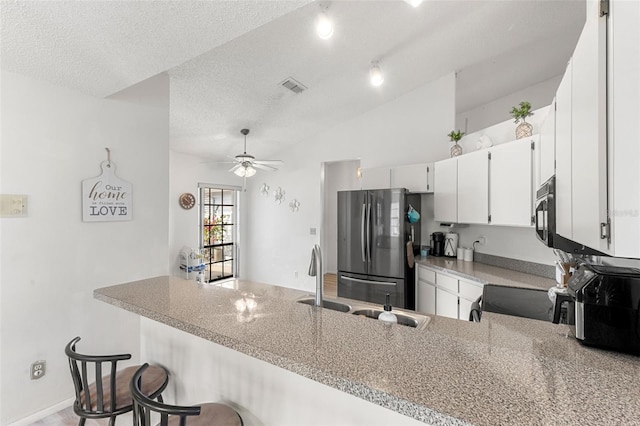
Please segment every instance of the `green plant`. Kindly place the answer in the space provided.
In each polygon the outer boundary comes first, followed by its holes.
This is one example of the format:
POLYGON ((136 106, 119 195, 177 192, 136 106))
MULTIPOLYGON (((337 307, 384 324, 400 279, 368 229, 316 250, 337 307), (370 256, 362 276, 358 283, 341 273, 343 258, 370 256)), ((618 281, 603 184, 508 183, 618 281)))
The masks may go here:
POLYGON ((205 245, 209 245, 217 243, 222 242, 224 229, 223 224, 227 223, 230 215, 219 214, 220 207, 216 207, 212 216, 213 217, 205 217, 204 222, 203 237, 205 245))
POLYGON ((523 101, 519 103, 519 108, 513 106, 510 114, 515 120, 516 125, 521 120, 526 123, 526 118, 534 114, 531 111, 531 105, 528 101, 523 101))
POLYGON ((455 142, 457 143, 463 136, 466 133, 459 131, 461 130, 455 131, 452 130, 447 136, 450 138, 450 141, 455 142))

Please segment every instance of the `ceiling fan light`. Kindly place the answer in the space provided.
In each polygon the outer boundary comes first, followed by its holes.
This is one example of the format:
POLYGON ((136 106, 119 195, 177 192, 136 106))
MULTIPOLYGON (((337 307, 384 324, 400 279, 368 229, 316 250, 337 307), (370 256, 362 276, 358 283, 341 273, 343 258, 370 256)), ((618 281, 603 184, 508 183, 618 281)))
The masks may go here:
POLYGON ((244 165, 242 166, 237 168, 234 172, 237 176, 242 177, 250 177, 256 174, 256 169, 254 168, 250 165, 244 165))
POLYGON ((370 71, 370 83, 374 86, 380 86, 384 81, 384 77, 380 69, 377 64, 374 63, 371 68, 370 71))
POLYGON ((251 177, 256 174, 256 169, 251 166, 247 166, 245 170, 245 177, 251 177))
POLYGON ((333 23, 324 11, 319 13, 316 23, 316 29, 318 36, 322 39, 328 39, 332 37, 334 30, 333 23))

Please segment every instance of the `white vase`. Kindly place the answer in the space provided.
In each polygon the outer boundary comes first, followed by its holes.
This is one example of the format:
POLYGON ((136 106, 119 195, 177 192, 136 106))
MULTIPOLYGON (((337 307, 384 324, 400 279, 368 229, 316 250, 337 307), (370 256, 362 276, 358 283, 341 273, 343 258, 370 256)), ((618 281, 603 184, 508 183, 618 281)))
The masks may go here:
POLYGON ((532 136, 533 126, 525 121, 523 120, 521 124, 519 124, 516 128, 516 139, 519 139, 532 136))

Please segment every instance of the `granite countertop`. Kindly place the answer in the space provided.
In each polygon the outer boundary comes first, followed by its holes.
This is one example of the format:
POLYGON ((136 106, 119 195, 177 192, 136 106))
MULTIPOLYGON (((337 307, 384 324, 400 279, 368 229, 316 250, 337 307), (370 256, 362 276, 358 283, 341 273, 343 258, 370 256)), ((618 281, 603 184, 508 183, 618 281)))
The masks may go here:
POLYGON ((511 424, 525 425, 570 424, 591 425, 614 424, 637 424, 640 417, 640 357, 583 347, 572 337, 568 326, 489 313, 484 314, 479 324, 434 316, 423 331, 297 303, 293 300, 307 293, 281 287, 239 280, 217 285, 202 285, 176 277, 163 276, 95 290, 95 298, 246 354, 405 415, 433 425, 488 425, 511 424), (251 315, 239 314, 234 303, 243 297, 256 300, 256 308, 251 315))
POLYGON ((430 256, 428 257, 416 257, 415 260, 417 264, 426 266, 439 271, 453 273, 484 284, 493 284, 507 286, 531 288, 542 289, 547 290, 556 285, 556 281, 551 279, 512 270, 476 262, 462 261, 455 258, 439 257, 430 256))

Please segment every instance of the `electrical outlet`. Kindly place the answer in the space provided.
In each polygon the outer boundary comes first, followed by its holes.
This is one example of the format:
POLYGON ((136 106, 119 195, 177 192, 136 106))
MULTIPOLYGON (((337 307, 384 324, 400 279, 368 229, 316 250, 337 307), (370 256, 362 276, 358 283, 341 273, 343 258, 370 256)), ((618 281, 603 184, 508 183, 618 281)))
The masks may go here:
POLYGON ((479 236, 477 239, 480 245, 486 245, 486 237, 484 236, 479 236))
POLYGON ((44 360, 40 360, 33 362, 31 365, 30 372, 30 376, 31 380, 34 380, 42 378, 45 375, 46 371, 46 361, 44 360))
POLYGON ((28 199, 27 195, 9 194, 0 194, 0 217, 27 217, 28 209, 28 199))
POLYGON ((316 228, 310 228, 310 235, 316 235, 316 228))
POLYGON ((296 278, 297 280, 298 276, 298 271, 294 271, 294 278, 296 278))

